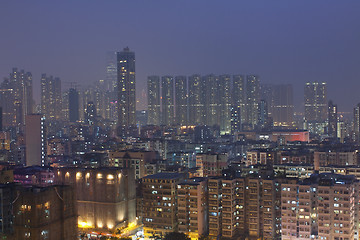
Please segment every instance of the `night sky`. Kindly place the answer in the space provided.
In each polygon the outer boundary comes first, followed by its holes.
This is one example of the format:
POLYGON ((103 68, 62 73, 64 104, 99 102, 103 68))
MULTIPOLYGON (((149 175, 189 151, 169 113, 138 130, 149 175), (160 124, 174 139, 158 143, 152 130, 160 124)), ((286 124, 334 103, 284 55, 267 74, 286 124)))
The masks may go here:
MULTIPOLYGON (((45 73, 60 77, 63 82, 70 82, 76 81, 84 85, 105 78, 105 59, 107 51, 120 50, 127 46, 136 53, 136 67, 137 97, 141 102, 137 109, 144 109, 146 101, 143 97, 146 90, 146 77, 153 74, 190 75, 195 73, 204 74, 212 73, 217 74, 259 74, 262 83, 293 83, 297 110, 303 110, 303 90, 305 81, 323 81, 328 83, 328 99, 332 99, 339 107, 339 111, 351 111, 355 105, 360 102, 360 1, 319 0, 315 1, 292 1, 286 0, 268 1, 211 1, 207 0, 183 1, 92 1, 88 0, 66 1, 13 1, 1 0, 0 5, 0 78, 7 77, 13 66, 33 72, 34 91, 38 102, 40 75, 45 73)), ((63 83, 64 88, 70 87, 63 83)))

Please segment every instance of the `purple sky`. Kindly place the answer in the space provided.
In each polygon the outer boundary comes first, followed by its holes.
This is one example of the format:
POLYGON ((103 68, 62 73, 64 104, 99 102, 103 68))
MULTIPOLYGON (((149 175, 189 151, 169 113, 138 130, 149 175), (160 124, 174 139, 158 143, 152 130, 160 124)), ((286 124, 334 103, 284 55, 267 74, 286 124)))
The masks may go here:
POLYGON ((64 83, 75 81, 85 84, 104 78, 106 52, 110 50, 122 50, 126 45, 136 53, 136 77, 138 98, 141 102, 139 109, 143 109, 146 101, 141 99, 146 87, 145 82, 148 75, 182 74, 189 75, 194 73, 235 74, 259 74, 263 83, 292 83, 294 87, 296 106, 303 106, 303 90, 305 81, 323 81, 328 83, 328 98, 338 104, 340 111, 350 111, 360 100, 360 1, 307 0, 292 1, 286 0, 268 1, 212 1, 206 0, 162 1, 93 1, 89 0, 65 1, 14 1, 2 0, 0 4, 0 78, 6 77, 14 66, 33 72, 34 90, 38 96, 41 72, 60 77, 64 83))

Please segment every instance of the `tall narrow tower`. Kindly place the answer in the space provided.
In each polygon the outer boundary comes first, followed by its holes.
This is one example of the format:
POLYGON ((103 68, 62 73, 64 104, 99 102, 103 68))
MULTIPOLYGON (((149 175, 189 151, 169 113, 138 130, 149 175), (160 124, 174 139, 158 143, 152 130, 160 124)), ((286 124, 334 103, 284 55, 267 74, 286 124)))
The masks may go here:
POLYGON ((160 77, 158 76, 149 76, 147 81, 148 93, 147 98, 148 96, 148 124, 153 125, 160 125, 160 77))
POLYGON ((60 120, 61 116, 61 111, 58 110, 61 109, 61 104, 62 100, 61 95, 61 84, 60 79, 52 76, 46 76, 46 74, 42 74, 41 81, 41 111, 47 120, 60 120))
POLYGON ((338 118, 337 105, 335 104, 330 100, 328 104, 328 133, 329 137, 336 138, 337 136, 337 128, 338 118))
POLYGON ((306 126, 308 130, 312 133, 319 134, 323 134, 325 131, 328 112, 328 105, 326 95, 326 83, 312 82, 314 83, 306 82, 304 91, 305 103, 305 112, 306 126))
POLYGON ((136 110, 135 75, 135 53, 130 51, 128 47, 125 47, 122 52, 117 52, 117 90, 118 94, 117 98, 118 104, 118 127, 124 130, 136 125, 136 116, 135 112, 136 110))
POLYGON ((47 150, 46 141, 45 120, 43 116, 39 114, 31 114, 26 116, 25 134, 26 152, 26 165, 28 166, 39 165, 43 166, 47 164, 47 155, 46 148, 47 150))
POLYGON ((173 77, 171 76, 164 76, 161 78, 161 82, 162 102, 162 124, 168 126, 170 126, 174 124, 174 119, 175 121, 174 114, 174 84, 173 77))
POLYGON ((260 85, 258 76, 253 75, 249 75, 248 77, 247 75, 246 90, 246 94, 247 102, 246 100, 247 114, 247 121, 246 121, 253 129, 255 126, 258 122, 258 112, 259 114, 258 106, 260 99, 260 85))
POLYGON ((182 126, 187 125, 188 119, 188 107, 187 109, 188 103, 187 105, 188 95, 187 80, 186 76, 176 76, 175 79, 175 105, 176 121, 175 119, 176 124, 182 126))

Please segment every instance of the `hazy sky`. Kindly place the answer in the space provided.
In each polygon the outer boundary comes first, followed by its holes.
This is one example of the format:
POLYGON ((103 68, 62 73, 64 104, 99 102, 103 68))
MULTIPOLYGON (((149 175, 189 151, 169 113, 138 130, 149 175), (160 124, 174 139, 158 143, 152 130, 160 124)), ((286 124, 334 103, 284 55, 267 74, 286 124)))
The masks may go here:
MULTIPOLYGON (((259 74, 262 83, 292 83, 294 87, 296 105, 303 106, 303 90, 305 81, 323 81, 328 83, 328 98, 338 104, 340 111, 351 111, 355 104, 360 103, 360 1, 319 0, 233 1, 186 0, 182 1, 123 1, 119 0, 93 1, 89 0, 65 1, 18 1, 0 0, 0 78, 7 77, 13 66, 33 72, 34 92, 38 95, 41 72, 61 77, 63 82, 78 82, 84 85, 105 78, 105 62, 106 52, 110 50, 121 50, 127 46, 136 53, 136 66, 137 98, 143 103, 137 108, 144 109, 146 100, 142 100, 146 87, 146 76, 151 75, 207 73, 222 74, 259 74)), ((64 88, 70 85, 63 84, 64 88)))

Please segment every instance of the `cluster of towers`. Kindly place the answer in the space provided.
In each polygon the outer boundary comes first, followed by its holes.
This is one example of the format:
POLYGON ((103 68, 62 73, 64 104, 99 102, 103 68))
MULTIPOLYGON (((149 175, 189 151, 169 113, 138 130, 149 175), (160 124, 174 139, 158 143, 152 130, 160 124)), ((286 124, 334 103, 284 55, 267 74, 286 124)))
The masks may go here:
POLYGON ((198 125, 218 126, 221 132, 225 134, 229 133, 233 130, 250 129, 260 128, 271 119, 279 126, 289 126, 293 125, 293 112, 292 85, 269 85, 263 88, 260 84, 259 77, 255 75, 222 75, 218 76, 211 74, 206 76, 194 75, 188 77, 184 76, 149 76, 147 81, 148 89, 148 124, 157 125, 173 126, 198 125))

